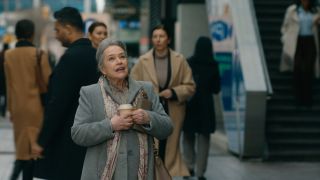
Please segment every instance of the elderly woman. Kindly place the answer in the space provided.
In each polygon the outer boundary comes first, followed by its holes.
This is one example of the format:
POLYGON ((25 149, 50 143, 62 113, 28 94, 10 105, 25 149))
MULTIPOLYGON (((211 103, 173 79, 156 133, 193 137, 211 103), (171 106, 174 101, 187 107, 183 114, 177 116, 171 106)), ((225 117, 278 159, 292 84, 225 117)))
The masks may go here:
POLYGON ((77 110, 74 123, 71 131, 74 142, 80 145, 88 147, 83 167, 81 180, 112 180, 121 180, 125 179, 136 180, 153 180, 154 155, 153 150, 153 137, 163 139, 170 135, 173 129, 170 119, 163 109, 158 97, 153 91, 152 84, 150 83, 132 80, 128 76, 128 62, 126 48, 122 42, 105 38, 100 44, 97 50, 96 57, 98 61, 98 67, 103 76, 101 76, 97 84, 90 85, 82 88, 80 92, 79 106, 77 110), (130 113, 124 116, 118 114, 117 110, 120 104, 131 104, 136 108, 130 113))

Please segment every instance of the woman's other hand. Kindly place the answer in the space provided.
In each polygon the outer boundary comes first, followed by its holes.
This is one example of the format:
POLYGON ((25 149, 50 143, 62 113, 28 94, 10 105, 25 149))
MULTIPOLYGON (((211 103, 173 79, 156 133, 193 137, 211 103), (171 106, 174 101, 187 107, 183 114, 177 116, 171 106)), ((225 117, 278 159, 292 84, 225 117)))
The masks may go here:
POLYGON ((132 113, 132 117, 134 124, 142 125, 149 124, 149 120, 150 122, 148 114, 145 110, 141 109, 136 109, 138 110, 134 110, 132 113))
POLYGON ((166 89, 162 91, 159 93, 159 96, 164 98, 169 99, 172 97, 172 91, 170 89, 166 89))
POLYGON ((31 146, 31 153, 34 160, 37 160, 38 158, 42 158, 43 149, 39 144, 35 142, 36 143, 32 143, 31 146))
POLYGON ((114 131, 127 130, 131 128, 133 124, 133 122, 131 114, 127 114, 126 116, 121 116, 117 114, 116 115, 112 117, 111 121, 112 127, 114 131))

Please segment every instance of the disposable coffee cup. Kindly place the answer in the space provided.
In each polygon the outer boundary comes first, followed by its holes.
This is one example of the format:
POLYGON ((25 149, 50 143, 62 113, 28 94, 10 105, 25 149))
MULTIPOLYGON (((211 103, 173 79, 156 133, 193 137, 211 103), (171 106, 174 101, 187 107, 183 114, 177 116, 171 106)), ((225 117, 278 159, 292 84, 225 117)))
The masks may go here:
POLYGON ((132 105, 130 104, 121 104, 118 108, 119 113, 121 117, 125 117, 129 115, 132 111, 134 109, 132 105))

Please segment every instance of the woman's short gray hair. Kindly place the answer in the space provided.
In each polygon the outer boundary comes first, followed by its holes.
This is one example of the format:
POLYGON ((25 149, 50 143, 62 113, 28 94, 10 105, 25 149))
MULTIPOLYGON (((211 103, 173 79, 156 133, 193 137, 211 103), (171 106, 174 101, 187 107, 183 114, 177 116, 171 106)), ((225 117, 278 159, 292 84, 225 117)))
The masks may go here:
POLYGON ((103 64, 104 54, 104 50, 111 46, 118 46, 123 49, 126 56, 127 56, 127 54, 126 45, 121 41, 109 38, 106 38, 100 43, 97 49, 96 55, 96 59, 98 64, 98 69, 101 70, 103 64))

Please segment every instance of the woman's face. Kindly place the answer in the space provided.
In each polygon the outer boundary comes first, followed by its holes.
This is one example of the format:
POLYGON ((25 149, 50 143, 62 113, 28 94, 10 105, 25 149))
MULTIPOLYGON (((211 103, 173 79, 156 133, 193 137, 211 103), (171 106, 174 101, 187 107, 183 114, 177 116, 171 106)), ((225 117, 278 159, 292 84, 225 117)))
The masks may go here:
POLYGON ((302 5, 304 8, 308 8, 309 6, 309 0, 300 0, 302 5))
POLYGON ((124 80, 128 75, 128 62, 127 57, 125 51, 120 47, 115 45, 111 45, 113 46, 110 46, 104 50, 104 56, 101 72, 109 78, 113 80, 124 80))
POLYGON ((153 31, 152 36, 152 42, 155 50, 158 51, 162 51, 166 49, 167 49, 168 45, 170 42, 170 40, 166 32, 162 29, 157 29, 153 31))
POLYGON ((93 45, 93 47, 97 48, 101 41, 105 39, 106 37, 107 39, 107 29, 103 26, 99 26, 95 27, 95 28, 92 33, 89 33, 89 38, 91 41, 93 45))

